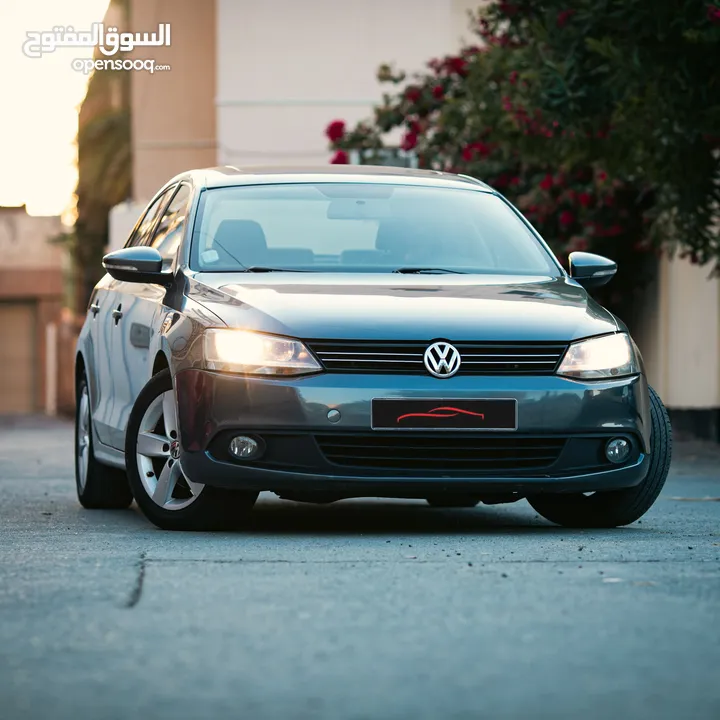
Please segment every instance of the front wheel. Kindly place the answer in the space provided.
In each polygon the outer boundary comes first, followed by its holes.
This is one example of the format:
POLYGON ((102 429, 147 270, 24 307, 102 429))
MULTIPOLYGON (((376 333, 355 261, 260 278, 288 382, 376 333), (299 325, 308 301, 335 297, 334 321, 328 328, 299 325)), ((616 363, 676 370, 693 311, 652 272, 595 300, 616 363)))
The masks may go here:
POLYGON ((154 376, 140 392, 130 416, 127 429, 125 455, 129 481, 136 501, 147 518, 163 530, 208 530, 236 526, 247 517, 255 502, 258 494, 220 489, 191 481, 184 475, 179 458, 180 450, 176 405, 170 370, 163 370, 154 376))
POLYGON ((581 494, 546 494, 527 497, 529 504, 547 520, 566 527, 615 527, 627 525, 641 518, 656 500, 666 480, 669 470, 672 452, 672 434, 668 414, 660 398, 653 389, 649 387, 651 423, 651 449, 649 470, 644 480, 635 487, 615 491, 597 492, 589 495, 581 494))

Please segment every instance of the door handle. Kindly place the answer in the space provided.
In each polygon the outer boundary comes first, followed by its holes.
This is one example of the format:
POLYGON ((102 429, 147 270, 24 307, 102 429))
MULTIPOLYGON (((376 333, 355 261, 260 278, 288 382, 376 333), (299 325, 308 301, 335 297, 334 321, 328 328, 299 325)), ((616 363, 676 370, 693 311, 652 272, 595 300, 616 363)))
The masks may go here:
POLYGON ((122 305, 120 304, 117 308, 112 311, 112 316, 115 321, 116 326, 121 318, 122 318, 123 314, 121 310, 122 305))
POLYGON ((95 317, 98 313, 100 309, 100 308, 99 304, 95 303, 94 303, 90 305, 89 309, 93 316, 95 317))

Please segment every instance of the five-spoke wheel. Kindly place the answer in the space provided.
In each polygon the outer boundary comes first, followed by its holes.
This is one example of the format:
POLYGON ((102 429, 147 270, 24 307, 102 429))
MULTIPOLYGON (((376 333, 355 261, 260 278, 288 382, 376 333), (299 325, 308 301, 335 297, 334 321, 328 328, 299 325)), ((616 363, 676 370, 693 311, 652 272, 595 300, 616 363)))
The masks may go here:
POLYGON ((170 371, 164 370, 154 376, 141 391, 132 410, 127 428, 125 454, 128 477, 136 502, 145 515, 160 528, 174 530, 202 530, 236 526, 246 519, 257 497, 257 493, 225 490, 191 480, 182 472, 180 439, 175 396, 170 371))

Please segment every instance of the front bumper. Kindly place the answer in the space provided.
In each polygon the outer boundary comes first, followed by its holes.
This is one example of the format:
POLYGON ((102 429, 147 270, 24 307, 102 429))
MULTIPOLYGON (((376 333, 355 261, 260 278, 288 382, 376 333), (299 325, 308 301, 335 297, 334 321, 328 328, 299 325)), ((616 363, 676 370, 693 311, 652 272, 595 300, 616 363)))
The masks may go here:
MULTIPOLYGON (((304 492, 346 496, 424 497, 431 492, 456 492, 486 494, 593 491, 631 487, 643 481, 649 464, 649 399, 644 375, 604 382, 584 383, 554 376, 457 376, 446 381, 424 376, 326 374, 284 379, 254 378, 190 369, 175 374, 183 469, 191 480, 211 485, 261 491, 271 490, 287 496, 304 492), (399 397, 467 399, 478 398, 515 398, 518 402, 518 430, 512 433, 465 432, 457 436, 480 445, 492 435, 507 443, 542 440, 562 447, 554 461, 540 468, 504 463, 501 468, 461 469, 439 466, 404 468, 393 462, 394 467, 363 466, 362 460, 343 465, 325 451, 323 438, 389 437, 387 433, 370 430, 370 410, 373 397, 399 397), (237 433, 259 437, 267 448, 264 456, 253 462, 235 461, 226 451, 229 439, 237 433), (601 452, 607 439, 619 436, 629 438, 634 449, 624 465, 608 464, 601 452), (333 423, 327 416, 332 409, 340 412, 340 419, 333 423)), ((408 435, 405 431, 392 431, 391 436, 408 435)))

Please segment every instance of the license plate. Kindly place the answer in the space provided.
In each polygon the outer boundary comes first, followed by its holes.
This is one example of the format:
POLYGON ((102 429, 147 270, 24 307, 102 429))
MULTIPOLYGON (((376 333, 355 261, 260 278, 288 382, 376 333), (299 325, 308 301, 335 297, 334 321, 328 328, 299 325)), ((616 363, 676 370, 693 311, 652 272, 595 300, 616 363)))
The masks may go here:
POLYGON ((517 399, 465 399, 461 400, 401 398, 374 398, 371 404, 371 428, 378 430, 443 430, 447 431, 480 430, 490 431, 517 430, 517 399))

